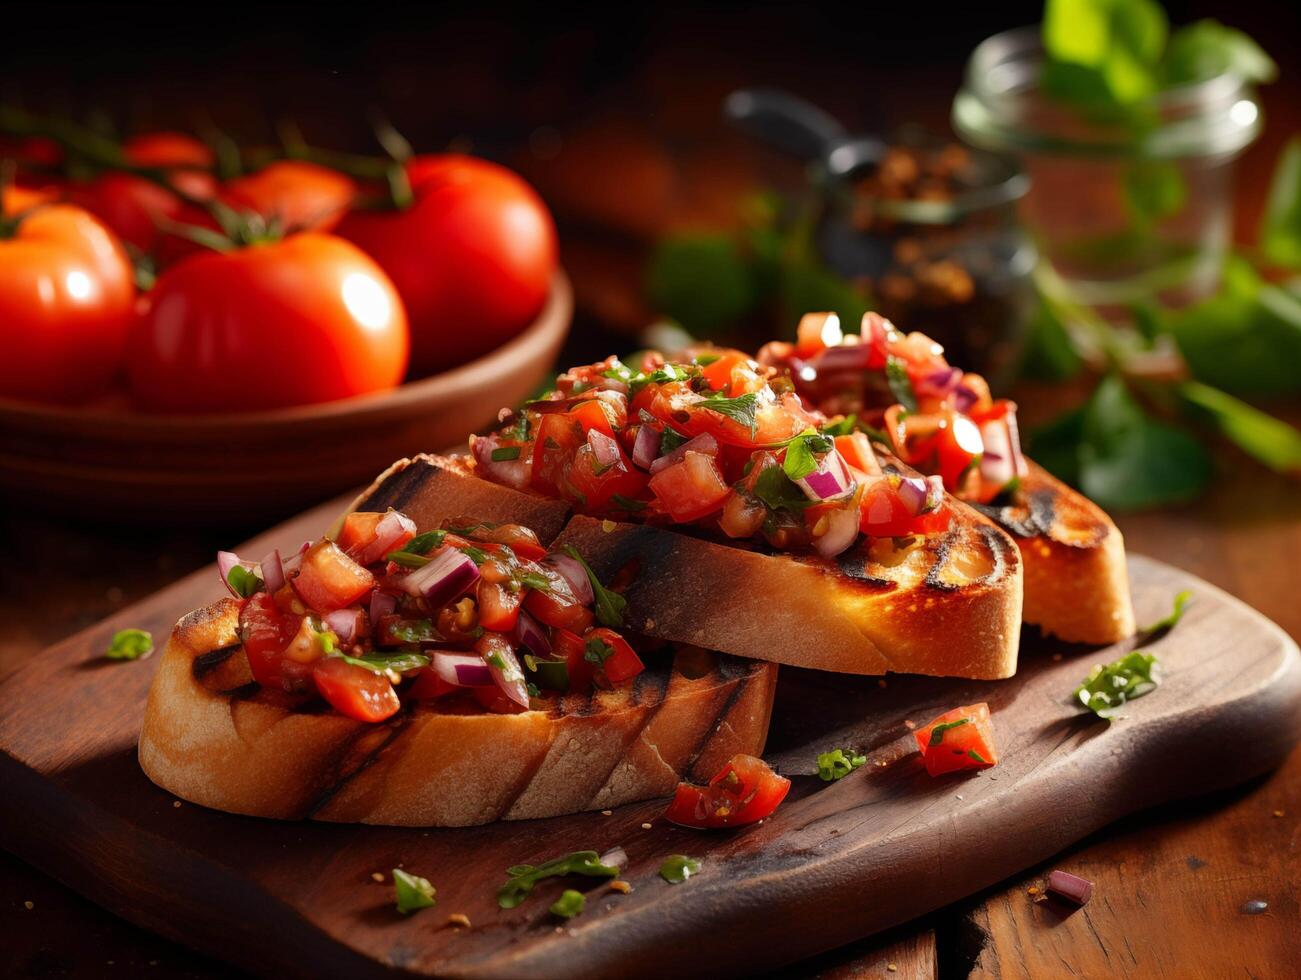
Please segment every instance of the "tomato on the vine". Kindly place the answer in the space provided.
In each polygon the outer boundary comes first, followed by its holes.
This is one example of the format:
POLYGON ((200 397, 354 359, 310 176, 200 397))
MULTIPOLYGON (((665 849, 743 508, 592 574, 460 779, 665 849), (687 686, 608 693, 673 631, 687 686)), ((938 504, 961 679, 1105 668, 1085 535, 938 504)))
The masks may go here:
POLYGON ((459 154, 416 156, 405 165, 415 202, 404 210, 354 210, 338 225, 338 233, 361 247, 390 274, 405 304, 412 329, 412 373, 426 374, 460 364, 491 351, 526 327, 543 307, 557 266, 556 230, 548 210, 533 189, 514 172, 489 162, 459 154))
POLYGON ((67 401, 89 397, 105 387, 120 368, 124 345, 133 315, 135 292, 132 265, 119 242, 108 229, 84 210, 67 205, 31 206, 41 200, 24 200, 30 191, 11 191, 5 194, 5 211, 14 206, 14 216, 0 220, 0 395, 50 401, 67 401))
POLYGON ((335 226, 352 203, 356 193, 355 181, 344 174, 320 165, 304 161, 287 160, 272 163, 258 171, 229 180, 222 185, 219 196, 223 202, 239 210, 253 212, 291 232, 311 230, 328 231, 335 226))
POLYGON ((133 396, 147 409, 186 412, 249 411, 316 403, 392 388, 401 382, 406 366, 408 341, 404 308, 390 281, 373 261, 349 243, 327 234, 305 233, 229 251, 195 255, 166 270, 144 300, 144 310, 128 341, 128 376, 133 396))

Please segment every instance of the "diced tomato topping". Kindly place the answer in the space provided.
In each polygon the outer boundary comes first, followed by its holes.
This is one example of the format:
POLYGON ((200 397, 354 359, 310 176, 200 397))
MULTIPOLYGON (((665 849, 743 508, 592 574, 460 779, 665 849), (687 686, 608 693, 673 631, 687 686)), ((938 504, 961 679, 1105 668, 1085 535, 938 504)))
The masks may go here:
POLYGON ((842 341, 843 333, 838 315, 833 313, 805 313, 798 324, 795 352, 799 357, 808 358, 829 347, 838 345, 842 341))
POLYGON ((560 576, 556 575, 552 578, 552 587, 547 590, 529 590, 524 601, 524 608, 543 624, 581 634, 591 627, 594 617, 592 611, 580 603, 560 576))
POLYGON ((527 709, 509 697, 497 687, 479 687, 468 689, 477 702, 486 709, 494 713, 503 714, 521 713, 527 709))
POLYGON ((727 499, 730 489, 723 478, 714 459, 707 455, 688 451, 681 461, 665 468, 650 479, 649 486, 662 509, 680 524, 699 519, 719 509, 727 499))
POLYGON ((880 464, 872 448, 868 436, 860 432, 835 437, 835 448, 848 465, 865 474, 879 474, 881 470, 880 464))
POLYGON ((565 468, 573 452, 585 442, 585 434, 580 426, 576 425, 566 412, 542 415, 538 425, 532 460, 532 474, 531 483, 534 489, 551 496, 558 496, 560 483, 565 468))
POLYGON ((365 668, 348 663, 339 657, 326 657, 315 662, 311 675, 321 696, 336 710, 345 716, 361 722, 373 723, 385 720, 397 712, 400 707, 399 699, 387 677, 365 668))
POLYGON ((484 629, 499 632, 508 632, 513 629, 518 619, 523 595, 523 589, 509 590, 505 585, 481 580, 478 586, 479 623, 484 629))
POLYGON ((998 762, 988 705, 983 702, 956 708, 941 715, 914 733, 929 775, 934 776, 958 770, 989 768, 998 762))
POLYGON ((350 553, 358 553, 375 538, 375 529, 383 514, 375 512, 356 512, 346 515, 336 542, 343 551, 350 553))
POLYGON ((336 543, 327 539, 321 539, 304 554, 299 573, 291 582, 302 601, 317 612, 326 613, 351 605, 367 593, 375 584, 374 577, 368 570, 347 556, 336 543))
POLYGON ((634 500, 644 496, 649 476, 633 466, 617 441, 594 429, 589 435, 589 442, 578 449, 567 470, 563 488, 571 490, 573 497, 581 510, 588 514, 601 515, 619 507, 614 498, 618 496, 626 500, 634 500), (600 442, 600 452, 606 454, 603 462, 593 444, 596 440, 600 442))
POLYGON ((790 780, 776 774, 761 758, 739 753, 704 787, 680 782, 673 800, 664 815, 669 821, 682 826, 697 828, 714 828, 740 826, 756 822, 770 816, 786 796, 790 788, 790 780))
POLYGON ((590 664, 593 659, 601 659, 600 665, 593 664, 595 677, 602 687, 608 687, 630 679, 644 670, 644 664, 626 640, 618 632, 602 627, 590 630, 583 638, 586 659, 590 664))
POLYGON ((585 659, 586 648, 584 638, 570 631, 562 628, 555 628, 552 635, 553 655, 566 661, 568 677, 568 692, 573 693, 585 693, 591 688, 593 665, 585 659))
POLYGON ((442 678, 430 667, 425 667, 420 670, 415 679, 406 691, 406 695, 415 701, 422 701, 433 700, 461 690, 461 688, 449 683, 442 678))
POLYGON ((286 662, 284 651, 299 631, 303 617, 281 611, 273 597, 260 591, 245 601, 239 616, 239 633, 254 679, 264 687, 281 690, 300 690, 310 674, 310 670, 303 670, 293 661, 286 662))
POLYGON ((951 513, 945 504, 928 513, 914 515, 886 477, 880 477, 866 483, 860 503, 861 512, 860 527, 863 533, 873 537, 904 537, 915 534, 929 534, 946 529, 951 522, 951 513))

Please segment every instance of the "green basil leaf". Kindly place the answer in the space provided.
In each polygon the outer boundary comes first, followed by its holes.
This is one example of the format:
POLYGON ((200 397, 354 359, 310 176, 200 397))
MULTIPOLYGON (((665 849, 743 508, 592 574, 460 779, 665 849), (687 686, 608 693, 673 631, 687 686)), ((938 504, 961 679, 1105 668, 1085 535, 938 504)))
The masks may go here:
POLYGON ((401 551, 416 555, 425 555, 443 544, 447 532, 443 530, 433 530, 418 535, 411 540, 401 551))
POLYGON ((599 637, 592 637, 586 641, 585 647, 584 660, 599 667, 603 666, 604 662, 614 653, 613 647, 599 637))
POLYGON ((1163 80, 1165 85, 1172 86, 1207 80, 1229 71, 1247 81, 1266 84, 1277 77, 1278 67, 1267 53, 1246 34, 1212 19, 1205 19, 1181 27, 1172 34, 1163 59, 1163 80))
POLYGON ((1166 44, 1168 24, 1164 10, 1153 0, 1047 0, 1041 36, 1048 59, 1042 81, 1048 93, 1060 99, 1095 109, 1124 108, 1148 99, 1158 88, 1158 64, 1166 44))
POLYGON ((594 593, 594 609, 598 620, 605 626, 616 629, 623 627, 627 603, 623 596, 604 587, 584 558, 571 545, 565 545, 563 551, 580 563, 588 577, 594 593))
POLYGON ((970 718, 962 718, 951 722, 942 723, 934 727, 931 731, 928 742, 929 747, 940 746, 943 742, 944 733, 949 730, 970 723, 970 718))
POLYGON ((551 877, 576 874, 592 877, 614 878, 618 873, 618 868, 601 864, 596 851, 579 851, 535 866, 523 865, 512 867, 508 872, 510 879, 498 889, 497 898, 499 906, 504 909, 516 908, 531 893, 538 881, 551 877))
POLYGON ((153 640, 151 634, 144 630, 136 628, 127 628, 114 633, 104 657, 114 660, 137 660, 149 656, 154 650, 153 640))
POLYGON ((1142 696, 1155 689, 1160 682, 1159 665, 1155 655, 1136 650, 1109 664, 1095 666, 1074 693, 1075 700, 1102 718, 1111 718, 1125 702, 1142 696))
POLYGON ((392 870, 397 910, 403 914, 410 914, 416 911, 433 906, 436 901, 436 891, 430 882, 425 878, 407 873, 401 869, 396 868, 392 870))
POLYGON ((837 748, 829 752, 818 754, 816 774, 824 781, 830 782, 839 780, 857 768, 865 764, 867 758, 850 750, 837 748))
POLYGON ((1191 590, 1182 590, 1174 597, 1172 612, 1156 622, 1138 631, 1141 638, 1139 645, 1143 645, 1169 632, 1181 619, 1192 597, 1191 590))
POLYGON ((400 673, 429 665, 431 661, 430 657, 416 652, 401 652, 387 655, 377 654, 359 658, 346 655, 340 655, 345 662, 364 668, 378 674, 383 674, 389 671, 400 673))
POLYGON ((729 398, 721 394, 714 394, 697 403, 695 407, 711 410, 726 417, 735 422, 748 428, 751 438, 755 436, 757 429, 758 394, 754 392, 749 392, 733 398, 729 398))
POLYGON ((898 358, 892 356, 887 358, 886 367, 886 375, 888 384, 894 399, 902 405, 908 412, 913 413, 918 411, 918 403, 913 386, 908 374, 906 363, 898 358))
POLYGON ((798 512, 812 505, 812 501, 787 477, 782 467, 770 466, 762 471, 756 479, 751 493, 761 501, 771 510, 784 510, 798 512))
POLYGON ((240 565, 234 565, 227 576, 227 580, 233 590, 242 598, 248 598, 261 589, 263 582, 256 574, 240 565))
POLYGON ((1271 416, 1219 390, 1195 381, 1181 383, 1178 389, 1183 398, 1208 414, 1221 433, 1258 461, 1275 470, 1284 473, 1301 473, 1301 432, 1287 423, 1271 416))
POLYGON ((663 861, 659 870, 660 876, 667 882, 671 884, 679 884, 684 882, 691 876, 699 872, 701 865, 701 860, 681 854, 674 854, 663 861))
POLYGON ((814 472, 818 466, 818 457, 830 452, 834 447, 834 441, 828 436, 810 430, 793 438, 787 443, 783 464, 783 470, 789 479, 793 481, 801 479, 814 472))
POLYGON ((561 895, 550 907, 550 913, 565 919, 570 919, 581 913, 585 906, 585 897, 582 893, 572 889, 566 889, 561 895))
POLYGON ((1301 269, 1301 136, 1293 136, 1285 146, 1276 164, 1259 236, 1261 250, 1269 261, 1288 268, 1301 269))

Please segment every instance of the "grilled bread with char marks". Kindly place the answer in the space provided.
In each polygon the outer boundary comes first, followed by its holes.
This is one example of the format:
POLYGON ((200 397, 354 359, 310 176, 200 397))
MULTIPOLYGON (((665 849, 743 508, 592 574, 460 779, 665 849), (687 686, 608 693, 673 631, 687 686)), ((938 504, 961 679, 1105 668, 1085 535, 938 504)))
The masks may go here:
POLYGON ((1029 460, 1029 471, 1022 479, 1014 505, 975 507, 1010 533, 1019 546, 1024 572, 1024 620, 1065 641, 1109 645, 1133 634, 1136 628, 1129 590, 1123 540, 1120 530, 1101 508, 1029 460))
MULTIPOLYGON (((955 520, 945 533, 910 539, 906 544, 864 538, 835 560, 751 549, 737 544, 706 540, 683 530, 570 517, 568 504, 477 478, 466 459, 422 455, 396 464, 359 497, 353 509, 373 511, 399 507, 426 527, 464 512, 532 524, 542 541, 574 545, 604 581, 613 581, 630 563, 637 566, 626 588, 630 627, 647 634, 752 658, 847 673, 877 674, 889 671, 984 678, 1010 677, 1015 671, 1022 609, 1021 559, 1010 537, 986 518, 950 497, 955 520), (554 539, 543 531, 564 526, 554 539)), ((887 463, 907 471, 896 459, 887 463)))
POLYGON ((184 800, 225 811, 261 817, 428 827, 476 825, 493 821, 548 817, 670 795, 680 780, 706 781, 735 753, 760 754, 765 742, 778 667, 685 648, 651 665, 630 684, 618 689, 556 698, 551 709, 501 715, 474 709, 439 711, 424 704, 408 705, 387 722, 367 725, 318 706, 298 708, 254 683, 238 639, 238 602, 227 598, 180 620, 165 647, 148 700, 139 747, 141 767, 154 782, 184 800))

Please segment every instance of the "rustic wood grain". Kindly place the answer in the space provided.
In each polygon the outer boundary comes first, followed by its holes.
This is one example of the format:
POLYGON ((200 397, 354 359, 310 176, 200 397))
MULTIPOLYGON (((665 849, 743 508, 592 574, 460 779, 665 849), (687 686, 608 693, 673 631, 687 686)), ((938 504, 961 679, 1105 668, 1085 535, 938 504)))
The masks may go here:
MULTIPOLYGON (((131 920, 247 966, 318 975, 380 975, 392 969, 457 976, 588 974, 656 975, 683 966, 673 946, 691 940, 694 971, 770 968, 887 928, 999 881, 1134 809, 1178 795, 1234 783, 1279 761, 1298 734, 1301 668, 1295 648, 1282 633, 1233 599, 1158 563, 1134 558, 1132 571, 1141 618, 1164 610, 1175 590, 1191 585, 1198 598, 1183 625, 1157 646, 1171 673, 1163 691, 1135 704, 1131 718, 1111 725, 1079 715, 1063 699, 1090 662, 1113 656, 1047 642, 1028 632, 1022 670, 1012 681, 984 683, 907 677, 849 679, 788 669, 780 685, 768 755, 787 773, 808 772, 817 752, 838 743, 870 749, 870 765, 832 787, 803 776, 776 817, 754 829, 704 836, 663 825, 658 802, 549 821, 435 832, 273 823, 234 817, 174 802, 142 777, 133 749, 151 663, 109 664, 98 657, 111 630, 128 623, 161 633, 183 611, 213 598, 220 586, 205 569, 147 601, 45 652, 0 686, 0 777, 11 790, 0 803, 6 846, 131 920), (556 882, 511 914, 497 911, 492 895, 507 866, 570 850, 619 844, 629 852, 631 896, 593 890, 588 913, 560 932, 545 911, 556 882), (982 699, 993 705, 1004 760, 995 771, 936 782, 921 773, 905 721, 921 722, 953 704, 982 699), (389 889, 369 877, 399 865, 432 878, 440 892, 439 908, 408 920, 393 914, 389 889), (704 855, 706 871, 673 889, 654 875, 660 859, 674 851, 704 855), (1208 746, 1192 765, 1175 737, 1192 724, 1207 734, 1208 746), (450 912, 466 912, 476 926, 464 932, 440 927, 450 912), (761 948, 739 941, 758 932, 774 938, 761 948)), ((333 503, 291 522, 248 547, 251 554, 313 535, 338 509, 333 503)))

